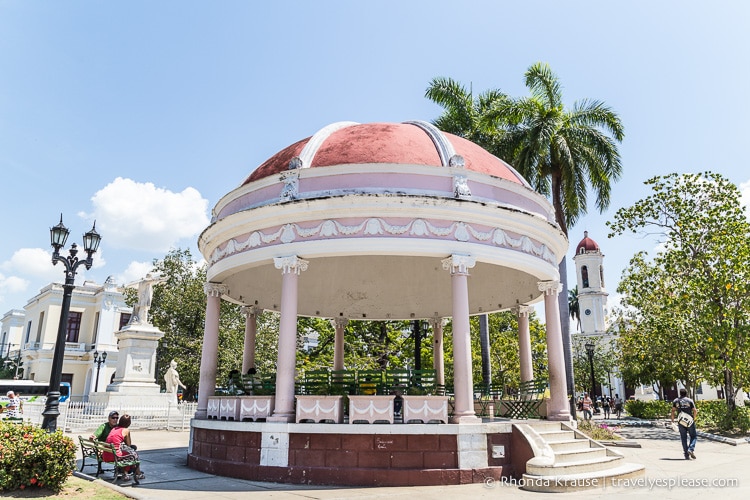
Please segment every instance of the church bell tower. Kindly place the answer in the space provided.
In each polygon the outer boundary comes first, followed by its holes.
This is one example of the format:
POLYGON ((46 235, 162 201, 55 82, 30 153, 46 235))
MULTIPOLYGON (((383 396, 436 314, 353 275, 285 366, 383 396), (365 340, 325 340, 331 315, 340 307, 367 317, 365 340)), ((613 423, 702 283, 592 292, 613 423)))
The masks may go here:
POLYGON ((605 289, 603 265, 603 255, 597 243, 588 236, 588 232, 584 231, 584 237, 577 246, 573 260, 575 264, 578 290, 578 298, 581 326, 581 334, 586 335, 603 335, 606 331, 606 303, 608 294, 605 289))

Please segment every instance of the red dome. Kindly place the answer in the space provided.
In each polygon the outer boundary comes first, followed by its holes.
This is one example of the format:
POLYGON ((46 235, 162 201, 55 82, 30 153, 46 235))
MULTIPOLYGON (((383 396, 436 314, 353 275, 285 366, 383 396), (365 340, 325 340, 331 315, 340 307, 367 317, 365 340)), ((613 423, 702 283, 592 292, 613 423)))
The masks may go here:
POLYGON ((592 239, 588 237, 588 232, 584 230, 584 238, 578 243, 575 254, 579 254, 593 252, 600 252, 599 245, 592 239))
POLYGON ((345 164, 402 164, 406 165, 461 166, 462 162, 464 168, 528 186, 525 180, 509 165, 472 142, 457 136, 442 132, 425 122, 356 124, 348 122, 328 126, 312 136, 297 142, 280 151, 260 165, 243 183, 244 184, 286 171, 292 168, 321 167, 345 164))

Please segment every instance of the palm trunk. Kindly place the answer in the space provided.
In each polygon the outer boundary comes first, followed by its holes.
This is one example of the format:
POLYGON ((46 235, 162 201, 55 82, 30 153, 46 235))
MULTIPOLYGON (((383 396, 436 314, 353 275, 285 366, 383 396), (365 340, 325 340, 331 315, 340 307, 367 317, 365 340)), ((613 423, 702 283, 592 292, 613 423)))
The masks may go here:
POLYGON ((491 385, 491 371, 490 348, 488 321, 488 315, 486 314, 479 315, 481 356, 482 364, 482 374, 483 386, 488 393, 491 385))

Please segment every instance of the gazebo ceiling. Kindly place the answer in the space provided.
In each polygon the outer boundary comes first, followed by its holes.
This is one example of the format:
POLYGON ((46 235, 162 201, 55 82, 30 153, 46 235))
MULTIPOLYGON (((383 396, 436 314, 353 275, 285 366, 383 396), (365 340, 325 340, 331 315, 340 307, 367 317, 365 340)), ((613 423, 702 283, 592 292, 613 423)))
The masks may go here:
POLYGON ((227 285, 226 299, 271 310, 280 309, 282 272, 275 267, 274 258, 294 256, 309 262, 299 276, 298 311, 300 315, 362 319, 405 319, 452 315, 451 277, 441 261, 453 255, 466 255, 477 262, 469 271, 469 307, 472 314, 495 311, 540 300, 539 281, 558 280, 557 263, 564 257, 568 242, 554 222, 553 208, 545 198, 534 192, 512 167, 469 141, 441 132, 426 122, 360 125, 347 122, 329 125, 309 138, 285 148, 258 167, 239 187, 225 196, 214 208, 212 222, 199 238, 199 247, 209 264, 208 280, 227 285))

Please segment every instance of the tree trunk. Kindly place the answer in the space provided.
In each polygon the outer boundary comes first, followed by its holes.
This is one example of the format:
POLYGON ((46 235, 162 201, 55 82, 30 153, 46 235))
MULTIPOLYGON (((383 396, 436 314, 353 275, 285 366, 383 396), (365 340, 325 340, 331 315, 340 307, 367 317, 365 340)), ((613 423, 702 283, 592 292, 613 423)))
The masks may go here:
POLYGON ((562 290, 558 296, 558 300, 563 346, 566 375, 566 380, 571 416, 576 419, 575 383, 573 372, 573 366, 571 340, 569 322, 569 317, 567 277, 567 271, 566 258, 563 258, 559 265, 559 272, 561 278, 562 290))
POLYGON ((488 317, 487 313, 479 316, 481 357, 482 363, 482 375, 483 385, 487 391, 492 384, 491 377, 490 341, 489 338, 488 317))
POLYGON ((414 320, 412 324, 413 328, 414 342, 414 370, 421 370, 421 342, 422 338, 421 329, 421 320, 414 320))

